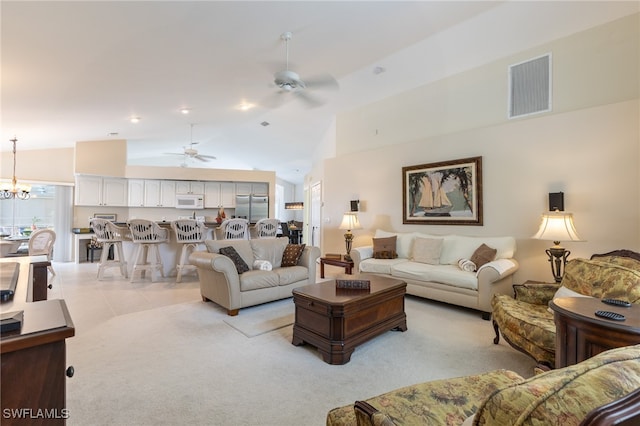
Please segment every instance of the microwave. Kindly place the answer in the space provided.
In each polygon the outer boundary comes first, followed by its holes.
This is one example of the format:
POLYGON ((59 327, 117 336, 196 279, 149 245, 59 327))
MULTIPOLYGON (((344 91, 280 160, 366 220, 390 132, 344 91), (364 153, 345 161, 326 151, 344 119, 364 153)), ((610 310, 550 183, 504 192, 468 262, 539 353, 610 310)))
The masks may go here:
POLYGON ((204 209, 204 194, 177 194, 176 197, 175 207, 179 209, 204 209))

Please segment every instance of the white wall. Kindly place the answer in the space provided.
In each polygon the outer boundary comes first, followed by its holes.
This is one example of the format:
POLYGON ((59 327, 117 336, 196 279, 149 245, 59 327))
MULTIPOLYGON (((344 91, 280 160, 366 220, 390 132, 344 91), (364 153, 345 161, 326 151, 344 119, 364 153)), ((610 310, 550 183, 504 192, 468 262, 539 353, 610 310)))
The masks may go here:
POLYGON ((517 259, 522 263, 516 282, 532 279, 551 280, 544 250, 552 243, 530 239, 537 229, 540 214, 547 209, 547 193, 561 191, 565 192, 565 209, 574 213, 576 227, 586 242, 565 244, 573 256, 587 257, 591 254, 619 248, 640 250, 640 189, 638 166, 640 161, 639 54, 639 18, 638 14, 546 44, 495 62, 342 114, 337 119, 337 156, 324 162, 323 170, 324 200, 323 252, 344 250, 343 232, 336 228, 348 202, 356 194, 365 208, 359 215, 364 229, 356 232, 355 246, 368 245, 376 228, 404 232, 415 231, 440 234, 455 233, 470 235, 513 235, 518 241, 517 259), (402 225, 402 167, 462 158, 483 156, 484 226, 402 225), (548 52, 553 53, 553 112, 510 121, 506 117, 507 65, 548 52))

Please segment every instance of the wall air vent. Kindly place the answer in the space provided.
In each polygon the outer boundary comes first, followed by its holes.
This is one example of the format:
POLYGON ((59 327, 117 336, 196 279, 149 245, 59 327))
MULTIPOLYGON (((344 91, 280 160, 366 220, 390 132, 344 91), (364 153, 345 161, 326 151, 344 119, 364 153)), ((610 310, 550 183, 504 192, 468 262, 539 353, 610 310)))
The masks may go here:
POLYGON ((551 110, 551 53, 516 64, 509 66, 509 118, 514 118, 543 112, 551 110))

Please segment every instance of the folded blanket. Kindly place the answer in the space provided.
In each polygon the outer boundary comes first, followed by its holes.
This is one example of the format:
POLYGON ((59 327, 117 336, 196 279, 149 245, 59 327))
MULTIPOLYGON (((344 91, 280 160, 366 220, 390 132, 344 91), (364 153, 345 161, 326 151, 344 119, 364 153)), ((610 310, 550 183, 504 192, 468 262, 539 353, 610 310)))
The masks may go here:
POLYGON ((475 263, 468 259, 460 259, 458 262, 458 266, 463 270, 469 272, 474 272, 476 271, 476 267, 475 263))
POLYGON ((492 267, 501 275, 508 271, 516 265, 514 262, 508 259, 498 259, 485 264, 480 267, 477 272, 480 272, 483 268, 488 267, 492 267))
POLYGON ((272 269, 272 265, 269 261, 263 260, 255 260, 253 264, 253 268, 254 270, 258 270, 271 271, 272 269))

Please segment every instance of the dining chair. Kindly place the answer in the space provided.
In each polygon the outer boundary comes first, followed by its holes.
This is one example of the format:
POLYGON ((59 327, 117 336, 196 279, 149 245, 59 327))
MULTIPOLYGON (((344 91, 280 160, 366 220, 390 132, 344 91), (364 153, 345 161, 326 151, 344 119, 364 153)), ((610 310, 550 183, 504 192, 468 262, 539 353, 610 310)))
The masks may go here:
MULTIPOLYGON (((28 245, 28 250, 29 256, 45 255, 50 263, 52 259, 53 248, 56 238, 56 233, 50 229, 38 229, 31 234, 28 245)), ((51 264, 47 268, 54 278, 56 274, 51 264)))
POLYGON ((176 236, 176 242, 183 245, 182 246, 179 264, 176 267, 177 274, 176 283, 181 282, 182 275, 186 268, 196 270, 195 266, 188 263, 188 250, 195 251, 199 245, 203 243, 205 238, 206 230, 204 223, 193 219, 181 219, 172 221, 171 224, 173 230, 176 236))
POLYGON ((265 219, 261 219, 256 222, 256 238, 276 238, 278 229, 280 222, 278 219, 271 219, 267 218, 265 219))
POLYGON ((133 242, 138 245, 132 270, 130 280, 133 282, 137 270, 141 272, 141 278, 144 278, 147 270, 151 271, 151 280, 153 283, 154 277, 154 273, 157 269, 164 279, 164 268, 160 254, 159 245, 168 241, 168 234, 167 230, 162 228, 155 222, 144 219, 133 219, 129 221, 129 227, 133 242))
POLYGON ((223 239, 249 239, 249 222, 247 219, 237 218, 224 220, 221 225, 222 229, 223 239))
POLYGON ((127 240, 131 240, 131 234, 128 228, 124 226, 119 226, 108 220, 100 218, 92 218, 89 222, 98 242, 102 244, 102 251, 98 268, 98 280, 102 280, 104 276, 104 271, 109 268, 118 267, 121 273, 125 278, 129 278, 127 263, 124 254, 123 245, 123 241, 127 240), (108 258, 111 251, 113 254, 113 259, 108 258))

